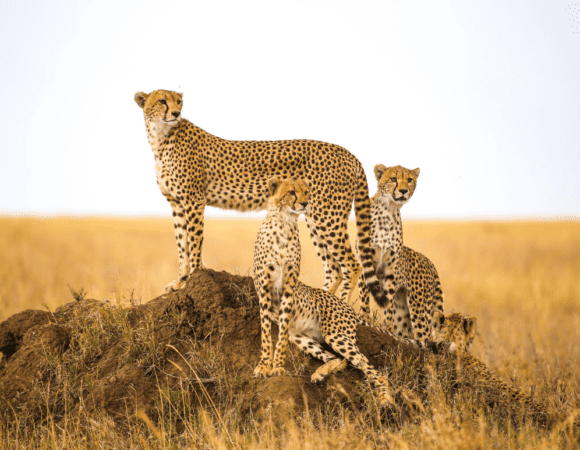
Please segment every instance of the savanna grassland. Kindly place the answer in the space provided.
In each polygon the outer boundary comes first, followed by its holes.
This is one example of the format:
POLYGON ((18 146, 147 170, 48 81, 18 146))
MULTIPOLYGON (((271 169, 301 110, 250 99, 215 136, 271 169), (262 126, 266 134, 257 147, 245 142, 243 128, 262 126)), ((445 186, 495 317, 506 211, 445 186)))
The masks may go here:
MULTIPOLYGON (((503 222, 407 222, 405 226, 405 244, 429 256, 438 269, 445 295, 445 312, 458 311, 478 318, 478 333, 471 352, 503 379, 513 383, 565 418, 580 408, 580 222, 507 221, 503 222)), ((26 218, 0 217, 0 321, 24 309, 52 310, 72 300, 71 291, 85 290, 87 297, 123 305, 126 300, 146 302, 162 294, 164 286, 175 278, 177 271, 177 254, 171 219, 47 218, 26 218)), ((204 437, 197 444, 210 448, 370 448, 386 443, 392 448, 578 448, 578 441, 557 428, 548 432, 525 425, 518 428, 499 429, 483 418, 467 420, 442 404, 428 420, 397 430, 382 429, 375 423, 363 423, 356 418, 322 427, 290 418, 283 427, 272 424, 258 424, 243 437, 234 430, 215 429, 209 416, 202 413, 197 417, 204 437)), ((253 245, 259 220, 229 220, 208 218, 205 225, 204 260, 207 267, 242 275, 251 275, 253 245)), ((123 448, 134 442, 134 448, 179 448, 166 439, 158 439, 158 446, 142 440, 134 429, 134 441, 119 438, 121 432, 107 421, 95 424, 94 440, 80 442, 69 436, 64 440, 57 429, 36 430, 30 435, 9 438, 23 448, 123 448)), ((303 220, 301 228, 303 259, 300 279, 319 288, 323 280, 322 266, 315 255, 303 220)), ((6 442, 0 434, 0 448, 8 448, 6 442)), ((164 434, 151 423, 152 433, 164 434)), ((477 409, 477 405, 464 405, 468 409, 477 409)))

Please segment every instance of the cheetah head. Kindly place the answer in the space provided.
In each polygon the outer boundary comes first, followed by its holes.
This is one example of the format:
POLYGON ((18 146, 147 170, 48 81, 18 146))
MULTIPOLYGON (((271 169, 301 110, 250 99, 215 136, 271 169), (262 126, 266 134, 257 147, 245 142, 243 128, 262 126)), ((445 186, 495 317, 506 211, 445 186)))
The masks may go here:
POLYGON ((268 180, 268 187, 270 194, 270 202, 283 210, 296 215, 303 213, 308 205, 310 198, 309 188, 305 182, 301 179, 289 179, 281 180, 275 177, 268 180))
POLYGON ((159 122, 166 126, 175 126, 181 119, 182 100, 183 94, 165 90, 156 90, 148 94, 141 92, 137 92, 134 97, 136 103, 143 109, 146 119, 150 122, 159 122))
POLYGON ((433 333, 433 340, 438 342, 441 341, 449 341, 455 343, 458 350, 467 352, 469 349, 474 339, 477 327, 477 321, 475 317, 468 317, 458 313, 454 313, 447 316, 436 310, 433 317, 434 322, 433 333))
POLYGON ((420 173, 420 169, 409 170, 401 166, 386 167, 380 164, 375 166, 374 171, 378 184, 378 191, 379 197, 385 200, 393 202, 400 206, 406 203, 412 196, 416 187, 417 179, 420 173))

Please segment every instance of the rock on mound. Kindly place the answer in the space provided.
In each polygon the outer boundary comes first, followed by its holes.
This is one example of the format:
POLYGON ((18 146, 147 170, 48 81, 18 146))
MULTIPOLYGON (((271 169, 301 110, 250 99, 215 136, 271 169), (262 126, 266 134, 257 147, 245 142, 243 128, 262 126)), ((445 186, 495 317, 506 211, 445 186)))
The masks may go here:
MULTIPOLYGON (((175 411, 193 411, 201 405, 222 416, 234 408, 242 417, 257 418, 270 413, 297 415, 306 409, 323 411, 335 408, 337 403, 358 410, 364 409, 372 395, 361 373, 353 367, 331 376, 321 384, 310 383, 310 375, 320 366, 320 362, 304 356, 291 346, 286 365, 288 376, 256 380, 251 375, 260 355, 260 324, 258 303, 251 278, 199 269, 193 273, 184 289, 155 299, 146 304, 125 308, 80 297, 52 313, 30 310, 17 314, 0 324, 0 350, 4 356, 0 364, 0 414, 6 420, 17 414, 21 423, 37 421, 48 414, 57 420, 72 412, 88 417, 104 413, 120 421, 133 417, 137 409, 143 409, 152 417, 161 417, 175 411)), ((422 411, 428 385, 432 383, 435 365, 443 388, 449 394, 458 388, 455 363, 445 356, 435 356, 401 344, 374 328, 358 327, 357 336, 360 349, 376 367, 386 367, 400 408, 409 412, 409 404, 422 411)))

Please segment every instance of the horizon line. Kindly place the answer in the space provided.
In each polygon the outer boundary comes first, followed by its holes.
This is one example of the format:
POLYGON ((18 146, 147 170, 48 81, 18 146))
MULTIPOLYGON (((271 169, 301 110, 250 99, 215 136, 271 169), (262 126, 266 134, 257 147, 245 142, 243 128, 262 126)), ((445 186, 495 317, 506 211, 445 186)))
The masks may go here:
MULTIPOLYGON (((466 221, 580 221, 580 214, 566 214, 537 215, 529 214, 499 215, 478 214, 468 215, 445 215, 429 216, 413 215, 404 216, 404 220, 419 221, 455 221, 459 222, 466 221)), ((147 219, 157 220, 164 219, 172 219, 171 214, 132 214, 110 213, 73 213, 59 212, 55 213, 21 212, 6 212, 0 211, 0 219, 15 219, 19 218, 42 219, 110 219, 124 220, 147 219)), ((265 217, 266 210, 261 211, 243 212, 229 212, 225 214, 205 214, 205 218, 220 220, 256 220, 265 217)), ((354 216, 350 215, 349 221, 354 221, 354 216)))

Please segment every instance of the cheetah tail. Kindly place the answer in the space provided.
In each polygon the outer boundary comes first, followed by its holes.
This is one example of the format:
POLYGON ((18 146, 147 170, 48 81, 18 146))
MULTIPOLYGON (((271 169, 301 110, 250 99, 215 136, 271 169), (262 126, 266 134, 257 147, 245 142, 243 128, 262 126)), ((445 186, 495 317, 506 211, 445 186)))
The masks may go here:
POLYGON ((362 274, 364 277, 365 283, 378 305, 382 308, 387 307, 387 297, 385 292, 378 280, 372 260, 372 254, 370 246, 371 239, 370 232, 370 201, 367 181, 364 169, 360 166, 358 181, 355 192, 354 203, 357 233, 357 244, 359 260, 362 266, 362 274))
POLYGON ((439 277, 437 276, 435 280, 434 287, 434 299, 432 308, 432 312, 437 311, 443 313, 444 309, 443 304, 444 304, 443 293, 442 291, 439 277))

